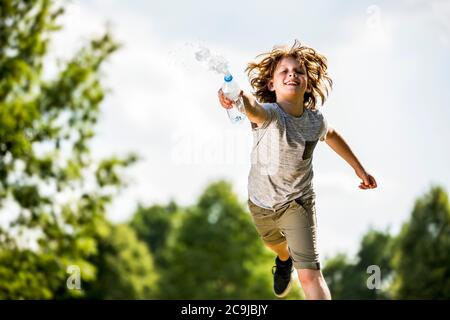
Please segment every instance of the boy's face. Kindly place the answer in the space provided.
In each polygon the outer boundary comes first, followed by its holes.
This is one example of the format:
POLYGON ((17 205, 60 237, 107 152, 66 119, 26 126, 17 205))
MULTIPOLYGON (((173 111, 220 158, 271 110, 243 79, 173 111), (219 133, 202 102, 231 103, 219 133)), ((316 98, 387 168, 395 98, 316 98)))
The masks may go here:
POLYGON ((275 69, 273 77, 269 82, 268 85, 269 90, 275 92, 277 100, 281 98, 290 100, 303 98, 307 85, 307 79, 305 67, 300 64, 294 57, 286 57, 281 59, 275 69))

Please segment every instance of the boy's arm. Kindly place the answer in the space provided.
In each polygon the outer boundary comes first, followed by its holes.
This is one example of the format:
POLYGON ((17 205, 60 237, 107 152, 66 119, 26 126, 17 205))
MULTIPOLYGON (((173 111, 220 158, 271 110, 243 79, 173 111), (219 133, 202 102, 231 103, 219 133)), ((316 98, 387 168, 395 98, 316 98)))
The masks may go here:
POLYGON ((377 184, 373 176, 366 172, 366 171, 360 162, 354 154, 348 145, 339 133, 333 128, 329 128, 327 132, 325 142, 340 156, 354 169, 357 176, 363 180, 358 188, 365 189, 369 189, 376 188, 377 184))
MULTIPOLYGON (((260 105, 258 103, 254 97, 250 94, 245 93, 241 90, 241 94, 247 116, 251 122, 256 124, 258 127, 262 126, 269 116, 267 111, 260 105)), ((233 107, 234 102, 227 98, 223 94, 222 89, 219 89, 218 94, 219 100, 222 106, 227 109, 233 107)))

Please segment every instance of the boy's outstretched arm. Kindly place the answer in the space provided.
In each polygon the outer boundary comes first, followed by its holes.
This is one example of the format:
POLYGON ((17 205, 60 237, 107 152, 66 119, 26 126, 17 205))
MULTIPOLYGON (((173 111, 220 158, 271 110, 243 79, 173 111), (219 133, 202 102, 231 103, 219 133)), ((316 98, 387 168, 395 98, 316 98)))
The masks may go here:
MULTIPOLYGON (((267 111, 257 102, 253 95, 245 93, 246 92, 241 91, 241 97, 242 97, 246 113, 246 115, 251 122, 257 124, 258 127, 262 126, 268 117, 267 111)), ((219 100, 222 106, 227 109, 232 107, 234 102, 224 96, 221 88, 218 93, 219 100)))
POLYGON ((340 134, 333 128, 329 128, 326 137, 326 143, 339 155, 354 169, 358 177, 362 179, 362 181, 359 186, 360 189, 372 189, 378 187, 374 177, 369 174, 364 168, 340 134))

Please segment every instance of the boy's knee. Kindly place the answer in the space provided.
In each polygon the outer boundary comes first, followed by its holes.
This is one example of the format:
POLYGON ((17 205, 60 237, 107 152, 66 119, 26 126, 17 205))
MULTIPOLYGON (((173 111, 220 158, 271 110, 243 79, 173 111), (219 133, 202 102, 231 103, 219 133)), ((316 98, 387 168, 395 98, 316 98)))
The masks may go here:
POLYGON ((300 281, 303 286, 319 282, 323 277, 321 272, 320 270, 304 269, 298 269, 298 277, 300 281))

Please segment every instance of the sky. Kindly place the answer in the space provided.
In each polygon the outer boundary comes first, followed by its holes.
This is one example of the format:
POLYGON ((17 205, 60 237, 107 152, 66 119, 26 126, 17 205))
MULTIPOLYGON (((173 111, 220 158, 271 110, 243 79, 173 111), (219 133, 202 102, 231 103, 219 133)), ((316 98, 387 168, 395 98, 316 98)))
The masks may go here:
POLYGON ((450 1, 282 1, 165 1, 73 0, 67 4, 66 14, 60 21, 65 28, 53 36, 48 59, 68 58, 89 39, 109 29, 122 46, 103 67, 104 82, 111 91, 102 104, 102 113, 92 146, 95 158, 137 152, 144 159, 125 172, 131 184, 114 202, 109 209, 109 218, 117 223, 130 219, 138 202, 144 205, 163 204, 172 199, 183 205, 193 204, 208 184, 217 179, 229 179, 243 205, 247 198, 247 185, 252 137, 248 120, 242 125, 232 125, 217 98, 217 92, 224 79, 194 59, 194 48, 200 45, 225 58, 234 77, 245 91, 251 90, 244 71, 246 65, 259 54, 271 50, 274 45, 292 44, 295 39, 316 49, 327 57, 334 86, 328 100, 321 108, 330 125, 342 135, 368 172, 377 179, 378 189, 362 190, 358 188, 360 180, 349 165, 324 143, 319 143, 314 154, 314 187, 317 195, 318 245, 322 258, 341 252, 354 255, 362 237, 371 227, 396 233, 410 215, 415 199, 424 193, 434 184, 440 184, 450 191, 449 112, 448 76, 450 72, 450 1))

